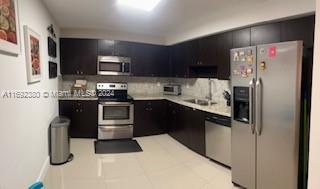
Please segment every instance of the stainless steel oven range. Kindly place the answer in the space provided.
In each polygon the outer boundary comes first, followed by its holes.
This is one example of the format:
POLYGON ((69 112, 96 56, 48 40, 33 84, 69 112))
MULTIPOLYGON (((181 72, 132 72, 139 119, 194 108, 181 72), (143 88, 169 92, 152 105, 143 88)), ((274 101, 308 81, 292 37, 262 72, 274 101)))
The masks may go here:
POLYGON ((99 99, 98 108, 98 140, 126 139, 133 137, 134 115, 134 107, 133 100, 127 93, 127 89, 128 87, 126 83, 97 83, 97 95, 99 99))

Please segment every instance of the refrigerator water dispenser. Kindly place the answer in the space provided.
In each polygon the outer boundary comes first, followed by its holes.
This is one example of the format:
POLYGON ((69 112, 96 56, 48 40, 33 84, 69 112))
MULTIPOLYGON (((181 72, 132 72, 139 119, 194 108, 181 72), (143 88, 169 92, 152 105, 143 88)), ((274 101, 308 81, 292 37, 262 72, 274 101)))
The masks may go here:
POLYGON ((234 113, 233 111, 234 116, 234 120, 249 124, 250 117, 248 116, 250 115, 249 110, 250 105, 249 98, 249 87, 234 87, 234 113))

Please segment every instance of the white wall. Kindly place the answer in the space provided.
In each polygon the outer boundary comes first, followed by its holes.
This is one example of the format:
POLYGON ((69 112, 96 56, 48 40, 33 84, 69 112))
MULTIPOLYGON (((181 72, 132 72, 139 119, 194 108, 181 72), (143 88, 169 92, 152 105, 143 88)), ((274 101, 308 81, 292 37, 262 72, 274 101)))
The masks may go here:
POLYGON ((314 57, 313 80, 313 86, 312 103, 311 126, 310 152, 309 175, 309 184, 308 189, 320 189, 320 146, 319 148, 320 142, 320 86, 320 14, 318 14, 320 11, 320 0, 317 0, 316 28, 315 35, 315 44, 314 57))
POLYGON ((211 9, 216 13, 212 14, 212 18, 203 18, 196 23, 190 25, 186 27, 180 28, 174 33, 172 33, 166 36, 166 44, 169 45, 188 40, 216 33, 250 25, 264 22, 272 20, 282 19, 288 17, 309 13, 315 11, 315 0, 266 0, 262 1, 252 1, 249 5, 240 1, 226 10, 219 10, 211 9))
MULTIPOLYGON (((32 183, 36 181, 43 164, 47 161, 48 155, 47 129, 51 120, 58 114, 58 101, 55 99, 3 99, 1 96, 0 101, 0 189, 24 189, 32 183)), ((19 10, 20 24, 21 44, 21 54, 17 57, 7 56, 0 53, 0 92, 7 90, 26 90, 30 91, 55 90, 58 88, 58 79, 53 79, 49 80, 48 75, 47 35, 47 26, 54 23, 43 4, 41 0, 18 0, 19 10), (27 85, 26 69, 23 30, 23 25, 27 25, 41 35, 41 57, 42 75, 41 82, 30 85, 27 85)))

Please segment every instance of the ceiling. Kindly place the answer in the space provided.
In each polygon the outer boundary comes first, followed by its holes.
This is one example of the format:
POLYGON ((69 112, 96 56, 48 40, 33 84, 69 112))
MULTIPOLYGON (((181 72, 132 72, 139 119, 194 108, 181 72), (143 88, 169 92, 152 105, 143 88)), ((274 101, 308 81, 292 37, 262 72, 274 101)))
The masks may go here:
MULTIPOLYGON (((61 28, 94 29, 104 29, 113 31, 128 32, 159 36, 164 36, 176 31, 180 28, 186 27, 192 23, 196 23, 201 19, 208 17, 213 14, 218 10, 224 9, 240 0, 162 0, 154 10, 150 12, 143 11, 126 7, 121 7, 117 5, 116 0, 47 0, 43 0, 61 28)), ((243 3, 247 3, 256 1, 258 0, 242 0, 243 3)))
MULTIPOLYGON (((119 32, 123 32, 144 35, 166 38, 165 37, 181 32, 199 27, 209 21, 220 19, 227 13, 231 13, 236 10, 242 10, 247 12, 249 7, 256 5, 262 5, 265 3, 275 2, 275 0, 162 0, 154 10, 150 12, 143 11, 126 7, 120 7, 115 0, 43 0, 45 4, 55 19, 61 29, 77 29, 119 32)), ((302 0, 293 0, 297 2, 302 0)))

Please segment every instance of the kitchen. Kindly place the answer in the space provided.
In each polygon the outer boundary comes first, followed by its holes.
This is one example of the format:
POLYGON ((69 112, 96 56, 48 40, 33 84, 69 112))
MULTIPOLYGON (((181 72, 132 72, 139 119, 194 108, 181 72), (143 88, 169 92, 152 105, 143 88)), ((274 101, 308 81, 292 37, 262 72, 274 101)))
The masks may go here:
MULTIPOLYGON (((230 70, 233 72, 236 68, 230 67, 230 50, 244 47, 271 43, 275 45, 277 43, 298 40, 303 40, 305 51, 312 50, 313 46, 314 15, 298 18, 272 22, 265 24, 254 25, 248 28, 243 28, 197 39, 171 46, 166 46, 99 39, 60 38, 60 44, 62 83, 63 90, 69 90, 76 79, 86 79, 92 91, 96 89, 98 97, 84 99, 69 97, 59 100, 60 115, 71 118, 70 136, 74 138, 92 138, 102 140, 129 139, 135 137, 143 137, 164 134, 168 133, 172 137, 191 150, 226 166, 231 168, 231 158, 240 162, 234 166, 239 166, 245 162, 236 158, 237 154, 231 153, 231 114, 230 102, 223 97, 224 92, 231 93, 230 70), (105 91, 106 97, 102 95, 105 91), (110 91, 115 95, 110 95, 110 91)), ((306 52, 305 57, 305 82, 311 74, 307 72, 311 68, 312 57, 308 57, 306 52)), ((233 181, 239 181, 242 185, 234 183, 246 188, 254 188, 246 179, 233 175, 233 181)), ((235 132, 233 140, 240 140, 234 146, 240 155, 247 145, 241 144, 244 138, 237 138, 235 132)), ((255 71, 247 71, 245 75, 232 82, 236 86, 238 81, 242 83, 255 71)), ((232 120, 237 120, 236 114, 246 114, 246 110, 238 110, 243 104, 236 108, 237 98, 233 102, 234 112, 243 111, 243 113, 235 113, 232 120)), ((275 188, 281 185, 288 188, 292 181, 288 181, 287 186, 281 184, 267 187, 275 188)), ((306 85, 304 93, 310 98, 306 85)), ((290 155, 282 154, 288 160, 290 155)), ((236 87, 232 93, 237 94, 236 87)), ((239 167, 239 171, 243 172, 243 168, 239 167)), ((232 77, 238 77, 234 72, 232 77)), ((235 127, 238 122, 233 122, 235 127)), ((279 172, 279 176, 285 173, 279 172)), ((280 103, 285 100, 281 98, 280 103)), ((300 144, 305 148, 305 144, 300 144)))
MULTIPOLYGON (((270 1, 244 2, 243 7, 249 6, 253 9, 264 6, 274 12, 274 16, 254 10, 250 21, 250 13, 237 16, 238 11, 219 1, 186 2, 185 9, 190 10, 195 7, 194 13, 183 12, 183 2, 170 2, 162 0, 146 11, 129 1, 116 0, 108 2, 77 2, 80 10, 72 9, 74 0, 60 1, 45 0, 39 4, 52 15, 57 36, 49 48, 49 61, 58 63, 48 71, 55 78, 48 81, 56 85, 48 88, 43 81, 35 89, 42 90, 54 89, 59 92, 58 97, 48 99, 53 108, 46 119, 50 126, 45 128, 49 154, 45 156, 45 163, 40 165, 40 174, 34 187, 44 184, 45 188, 61 189, 84 188, 200 188, 243 188, 252 189, 275 188, 308 189, 309 152, 313 83, 316 17, 314 4, 310 1, 308 7, 299 2, 288 7, 283 3, 278 2, 278 6, 273 7, 270 1), (222 8, 215 14, 204 11, 210 9, 209 5, 222 8), (204 21, 221 27, 205 26, 204 21), (223 17, 229 13, 234 22, 223 17), (195 16, 189 22, 183 16, 195 16), (52 58, 51 51, 56 51, 56 58, 52 58)), ((11 188, 6 181, 0 188, 11 188)), ((38 0, 34 0, 33 5, 38 5, 38 0)), ((22 7, 31 8, 22 2, 22 7)))

